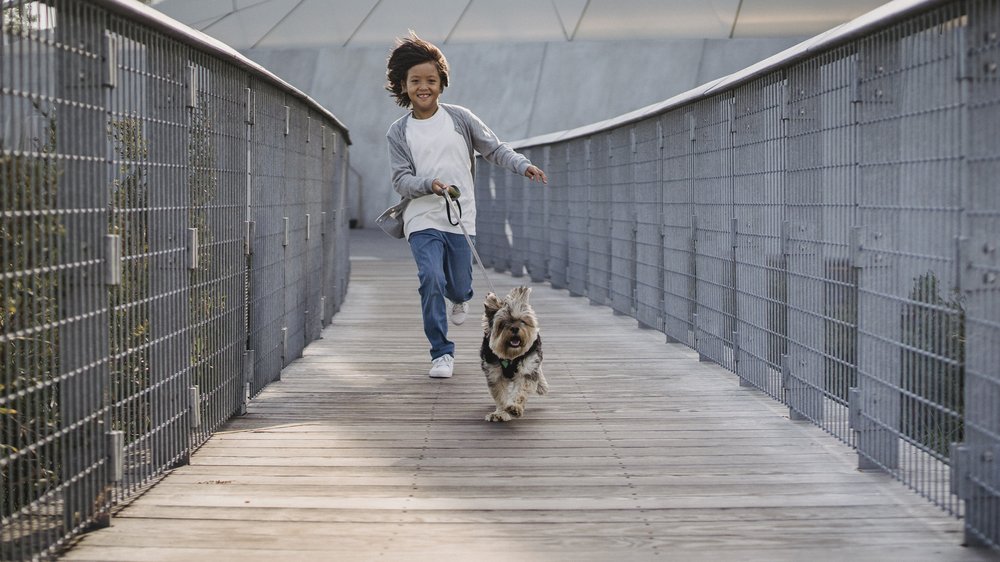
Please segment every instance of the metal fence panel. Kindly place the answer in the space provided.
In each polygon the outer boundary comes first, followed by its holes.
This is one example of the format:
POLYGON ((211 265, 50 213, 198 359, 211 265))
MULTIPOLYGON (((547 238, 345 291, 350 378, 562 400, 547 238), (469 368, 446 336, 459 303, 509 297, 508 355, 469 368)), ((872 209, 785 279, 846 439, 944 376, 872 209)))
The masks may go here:
POLYGON ((247 76, 220 61, 194 56, 199 71, 197 102, 203 120, 192 119, 189 188, 191 192, 189 215, 190 228, 196 229, 188 242, 192 263, 188 263, 190 295, 189 310, 191 385, 197 388, 198 424, 192 424, 192 439, 195 445, 201 444, 238 409, 243 391, 243 353, 246 346, 245 297, 246 269, 243 228, 246 217, 246 136, 244 123, 247 76))
MULTIPOLYGON (((550 190, 544 189, 543 184, 534 183, 525 178, 520 180, 524 187, 524 213, 525 221, 520 245, 524 250, 524 267, 525 271, 533 282, 541 282, 548 279, 548 229, 545 221, 549 213, 550 197, 550 190)), ((549 175, 549 160, 550 146, 525 150, 525 155, 549 175)))
POLYGON ((634 183, 635 233, 635 316, 641 326, 664 331, 664 302, 663 201, 664 191, 662 181, 663 131, 659 120, 647 120, 635 125, 634 183))
POLYGON ((615 312, 635 316, 636 242, 636 209, 635 176, 636 140, 634 128, 629 127, 615 130, 608 138, 609 145, 608 164, 608 194, 610 202, 609 230, 610 264, 609 268, 608 303, 615 312))
MULTIPOLYGON (((504 199, 507 207, 506 218, 506 227, 509 233, 509 271, 513 277, 522 277, 528 264, 529 238, 533 229, 528 220, 528 210, 536 193, 531 190, 530 182, 525 177, 519 177, 506 170, 500 170, 505 177, 507 186, 504 199)), ((530 157, 530 150, 525 150, 526 155, 530 157)))
POLYGON ((338 155, 334 152, 328 127, 320 124, 318 147, 319 154, 316 172, 316 188, 320 195, 318 206, 319 216, 314 218, 312 235, 318 239, 317 245, 322 267, 320 274, 320 299, 318 315, 320 330, 331 322, 334 309, 339 309, 340 303, 339 297, 335 296, 337 284, 335 263, 342 248, 338 248, 331 227, 334 222, 339 201, 336 179, 334 175, 338 155))
POLYGON ((697 349, 702 356, 730 369, 735 369, 735 358, 733 354, 733 334, 736 330, 734 239, 732 164, 732 121, 733 103, 731 95, 721 95, 698 103, 695 109, 695 163, 694 208, 696 244, 697 291, 698 295, 695 326, 697 349))
POLYGON ((661 174, 663 178, 662 197, 663 244, 662 251, 663 274, 664 332, 669 338, 695 347, 694 319, 696 312, 697 295, 695 213, 695 155, 696 126, 695 114, 690 109, 667 114, 660 119, 663 135, 663 157, 661 174))
POLYGON ((859 321, 858 387, 860 406, 858 449, 863 465, 878 466, 917 488, 951 512, 958 508, 949 489, 950 474, 947 464, 950 442, 962 440, 959 414, 964 378, 964 311, 957 290, 955 249, 961 233, 962 215, 961 174, 963 160, 960 58, 965 29, 955 24, 962 14, 952 6, 892 27, 860 42, 859 56, 859 220, 864 230, 864 249, 859 276, 859 321))
MULTIPOLYGON (((324 253, 314 245, 306 257, 280 255, 284 201, 286 103, 302 114, 319 111, 266 80, 255 81, 259 71, 213 52, 214 47, 183 42, 160 22, 111 13, 88 1, 4 2, 0 44, 0 348, 0 469, 4 486, 0 504, 0 560, 51 558, 68 538, 93 525, 107 525, 112 506, 149 485, 165 471, 188 460, 192 450, 246 404, 246 373, 258 372, 257 390, 279 373, 281 357, 267 354, 285 314, 283 271, 315 272, 324 269, 324 253), (247 343, 261 348, 264 364, 246 369, 247 343), (254 130, 255 88, 261 96, 261 128, 254 130)), ((302 150, 295 163, 304 173, 298 184, 309 213, 322 213, 321 154, 302 150)), ((311 319, 299 332, 302 343, 318 336, 317 290, 310 286, 307 299, 295 299, 293 312, 311 319)), ((346 250, 336 271, 345 289, 346 250)), ((310 131, 292 124, 291 135, 310 131)), ((324 117, 331 130, 340 125, 324 117)))
POLYGON ((604 305, 610 304, 610 283, 612 274, 611 221, 613 190, 611 183, 612 133, 605 132, 591 138, 589 146, 589 197, 587 234, 588 244, 587 295, 592 303, 604 305))
MULTIPOLYGON (((118 48, 138 49, 140 41, 145 47, 145 64, 148 69, 144 77, 135 76, 135 71, 120 66, 118 84, 145 82, 149 103, 143 126, 148 134, 148 166, 141 171, 149 178, 150 212, 146 213, 150 230, 151 282, 153 298, 150 302, 150 376, 155 377, 148 392, 153 433, 145 451, 137 447, 127 455, 121 488, 123 497, 165 467, 184 462, 192 445, 191 422, 193 375, 201 365, 195 367, 187 360, 197 349, 199 333, 186 330, 200 314, 188 302, 196 295, 190 290, 192 273, 182 256, 188 253, 188 229, 199 228, 198 267, 207 267, 211 257, 202 254, 204 244, 214 240, 203 221, 207 213, 204 207, 214 196, 209 159, 217 155, 203 152, 210 144, 205 123, 206 105, 203 92, 199 92, 196 105, 190 108, 176 101, 184 98, 191 75, 188 56, 182 48, 158 35, 147 33, 137 34, 131 25, 123 21, 120 25, 123 35, 118 48), (165 189, 164 186, 187 186, 187 189, 165 189), (125 32, 131 32, 132 41, 123 40, 125 32), (198 211, 190 211, 197 203, 198 211)), ((237 313, 235 333, 242 334, 244 306, 242 294, 228 311, 237 313)), ((127 62, 130 58, 120 51, 116 59, 127 62)), ((127 425, 133 429, 138 425, 137 420, 127 425)))
POLYGON ((753 386, 782 401, 781 359, 787 352, 786 310, 787 292, 785 263, 781 245, 781 226, 784 219, 784 160, 785 138, 783 118, 785 79, 778 73, 738 88, 734 96, 733 143, 733 196, 735 227, 736 335, 733 342, 741 384, 753 386))
POLYGON ((349 237, 350 219, 347 207, 347 196, 349 189, 349 155, 347 144, 336 130, 330 129, 328 133, 327 149, 328 153, 324 159, 324 190, 332 190, 330 207, 327 212, 327 219, 324 223, 324 246, 328 248, 328 254, 332 270, 329 276, 334 282, 330 290, 333 301, 333 306, 327 306, 327 314, 326 323, 330 323, 335 312, 339 311, 347 293, 351 270, 349 246, 349 237))
POLYGON ((508 179, 510 175, 500 168, 486 163, 481 163, 481 167, 486 167, 488 171, 487 189, 484 197, 477 195, 477 241, 482 228, 484 238, 483 243, 476 246, 485 246, 488 251, 489 258, 484 258, 484 265, 491 267, 500 272, 508 271, 510 262, 510 243, 507 233, 507 217, 508 179))
POLYGON ((285 304, 283 331, 283 366, 300 357, 305 345, 305 332, 307 301, 307 250, 305 236, 306 211, 308 194, 303 185, 306 179, 302 164, 306 141, 305 126, 307 115, 289 108, 289 128, 294 128, 295 134, 289 134, 286 139, 286 150, 285 187, 283 201, 284 238, 283 243, 284 300, 285 304))
POLYGON ((787 79, 786 208, 782 236, 787 269, 787 332, 789 336, 787 358, 783 367, 787 401, 793 418, 810 420, 847 443, 853 443, 853 434, 848 427, 847 408, 850 388, 856 387, 857 297, 857 274, 850 250, 851 233, 856 232, 855 147, 855 86, 857 57, 852 48, 844 48, 809 61, 789 70, 787 79))
POLYGON ((244 93, 250 98, 252 123, 248 124, 252 141, 249 146, 252 174, 250 181, 250 212, 252 247, 250 258, 250 312, 249 349, 255 351, 250 393, 254 397, 269 383, 278 379, 283 363, 283 335, 285 302, 284 269, 284 250, 285 228, 283 205, 285 194, 286 141, 285 126, 287 113, 284 96, 281 92, 254 82, 251 90, 244 93))
POLYGON ((475 175, 477 216, 476 225, 476 246, 485 267, 491 267, 497 251, 494 246, 492 222, 496 220, 493 210, 493 195, 495 188, 493 181, 494 166, 479 158, 477 163, 475 175))
POLYGON ((549 281, 554 288, 567 288, 567 279, 569 244, 569 216, 571 195, 569 180, 571 156, 568 143, 561 143, 549 147, 546 172, 549 178, 549 183, 546 190, 547 212, 544 218, 548 240, 547 258, 548 262, 547 270, 549 281))
POLYGON ((323 319, 321 315, 321 305, 324 292, 323 279, 323 267, 326 257, 324 253, 323 240, 319 233, 319 228, 322 216, 324 192, 326 188, 323 176, 323 165, 322 132, 316 124, 318 120, 312 112, 306 111, 305 142, 302 155, 304 172, 303 187, 306 195, 305 206, 305 222, 304 237, 306 249, 306 296, 305 319, 305 338, 307 342, 317 339, 323 326, 323 319))
POLYGON ((588 230, 590 198, 590 148, 591 140, 587 138, 571 142, 567 149, 569 161, 567 178, 569 183, 567 195, 569 201, 567 286, 571 294, 581 296, 586 295, 588 290, 589 252, 590 238, 588 230))

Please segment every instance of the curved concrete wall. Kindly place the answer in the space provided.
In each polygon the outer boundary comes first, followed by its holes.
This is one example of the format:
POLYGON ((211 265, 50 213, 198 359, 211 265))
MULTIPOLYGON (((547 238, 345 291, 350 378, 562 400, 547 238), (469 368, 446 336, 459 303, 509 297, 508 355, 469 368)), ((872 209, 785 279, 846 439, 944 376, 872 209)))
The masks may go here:
MULTIPOLYGON (((442 47, 450 63, 452 85, 444 93, 441 100, 471 108, 504 140, 511 141, 597 122, 661 101, 716 78, 735 72, 800 42, 803 38, 767 39, 698 40, 690 39, 592 42, 481 44, 455 44, 442 47)), ((253 49, 243 53, 301 90, 334 113, 348 126, 353 143, 349 157, 359 179, 350 193, 351 218, 366 226, 387 206, 399 200, 389 184, 388 159, 384 135, 390 124, 404 112, 383 89, 386 57, 392 45, 383 48, 253 49)))

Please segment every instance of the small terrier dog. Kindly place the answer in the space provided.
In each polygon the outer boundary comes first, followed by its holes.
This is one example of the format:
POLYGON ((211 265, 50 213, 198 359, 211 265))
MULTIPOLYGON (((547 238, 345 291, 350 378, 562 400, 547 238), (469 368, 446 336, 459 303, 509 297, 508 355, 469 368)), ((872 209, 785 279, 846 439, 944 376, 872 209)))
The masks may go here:
POLYGON ((483 320, 484 335, 481 348, 481 365, 486 377, 488 386, 497 408, 484 418, 491 422, 499 422, 522 416, 528 395, 532 393, 543 395, 548 392, 548 385, 542 371, 542 348, 537 319, 528 299, 531 289, 523 286, 513 289, 502 301, 492 292, 486 296, 483 320))

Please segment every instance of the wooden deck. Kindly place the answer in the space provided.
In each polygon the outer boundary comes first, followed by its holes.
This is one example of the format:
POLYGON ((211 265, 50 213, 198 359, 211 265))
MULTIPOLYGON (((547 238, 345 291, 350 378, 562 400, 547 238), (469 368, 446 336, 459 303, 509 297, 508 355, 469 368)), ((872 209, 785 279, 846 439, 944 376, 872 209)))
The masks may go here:
MULTIPOLYGON (((317 341, 251 404, 249 415, 235 419, 195 454, 190 465, 178 469, 115 516, 112 527, 85 535, 64 557, 68 560, 477 560, 499 557, 516 561, 581 560, 988 560, 986 553, 961 547, 961 524, 882 474, 856 471, 856 454, 812 424, 789 421, 786 409, 759 392, 739 386, 735 375, 698 359, 695 352, 602 307, 539 284, 531 295, 545 336, 545 372, 551 387, 550 396, 530 398, 525 418, 505 424, 490 424, 482 418, 493 407, 478 365, 479 311, 451 334, 458 346, 455 378, 445 380, 428 379, 429 358, 421 327, 414 269, 405 244, 370 230, 352 234, 353 275, 346 304, 317 341)), ((492 272, 494 282, 502 291, 527 281, 492 272)), ((486 290, 477 273, 477 302, 486 290)))

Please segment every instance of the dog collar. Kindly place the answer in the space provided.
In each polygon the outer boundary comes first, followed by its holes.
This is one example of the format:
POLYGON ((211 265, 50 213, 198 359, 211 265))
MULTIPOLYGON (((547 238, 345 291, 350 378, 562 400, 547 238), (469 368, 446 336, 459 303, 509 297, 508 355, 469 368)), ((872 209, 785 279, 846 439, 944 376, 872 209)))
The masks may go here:
POLYGON ((504 368, 508 368, 510 364, 510 361, 505 359, 501 359, 500 362, 501 366, 504 368))

